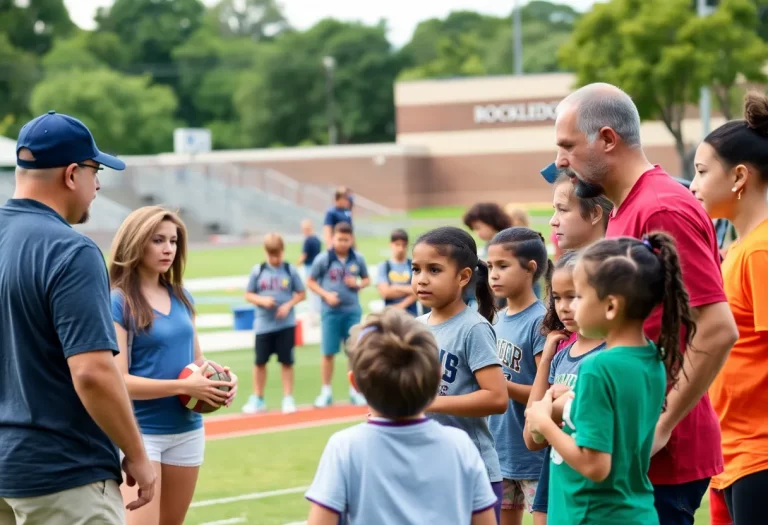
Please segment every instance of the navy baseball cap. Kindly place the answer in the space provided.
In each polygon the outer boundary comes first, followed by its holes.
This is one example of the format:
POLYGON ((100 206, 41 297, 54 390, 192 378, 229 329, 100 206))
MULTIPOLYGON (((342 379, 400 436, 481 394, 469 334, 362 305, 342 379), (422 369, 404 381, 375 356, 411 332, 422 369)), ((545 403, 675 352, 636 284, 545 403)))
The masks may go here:
POLYGON ((94 139, 88 128, 80 121, 70 116, 50 111, 27 123, 21 130, 17 142, 17 165, 22 168, 29 169, 44 169, 60 167, 65 167, 71 164, 91 160, 115 170, 125 170, 125 163, 113 156, 101 152, 97 147, 94 139), (30 150, 35 159, 34 161, 19 159, 18 154, 21 147, 30 150))
POLYGON ((541 170, 540 173, 549 184, 554 184, 554 183, 558 177, 559 173, 555 163, 553 162, 541 170))

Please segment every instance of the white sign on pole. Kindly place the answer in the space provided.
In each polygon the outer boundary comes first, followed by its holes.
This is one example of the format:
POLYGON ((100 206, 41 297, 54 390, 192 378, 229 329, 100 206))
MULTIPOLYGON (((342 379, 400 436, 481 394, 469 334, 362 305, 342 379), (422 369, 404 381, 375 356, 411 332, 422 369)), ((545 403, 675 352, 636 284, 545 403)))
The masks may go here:
POLYGON ((210 129, 200 128, 178 128, 174 130, 174 152, 184 154, 193 154, 210 152, 212 148, 212 137, 210 129))

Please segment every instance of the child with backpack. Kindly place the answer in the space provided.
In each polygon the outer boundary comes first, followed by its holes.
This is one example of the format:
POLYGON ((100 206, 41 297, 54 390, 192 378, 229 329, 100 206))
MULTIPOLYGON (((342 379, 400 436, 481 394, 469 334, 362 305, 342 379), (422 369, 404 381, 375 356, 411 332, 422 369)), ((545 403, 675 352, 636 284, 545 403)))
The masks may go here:
MULTIPOLYGON (((322 386, 320 394, 313 405, 319 409, 332 405, 332 390, 331 383, 335 356, 349 336, 350 328, 361 321, 362 311, 359 299, 359 291, 367 286, 370 281, 365 260, 362 255, 353 249, 354 240, 351 224, 344 222, 334 225, 331 247, 328 251, 320 254, 313 263, 307 282, 309 289, 320 296, 323 301, 321 313, 321 348, 323 356, 321 363, 322 386)), ((365 405, 365 399, 350 385, 350 401, 355 405, 365 405)))
POLYGON ((276 354, 282 368, 283 397, 282 406, 283 413, 294 413, 296 409, 292 394, 294 379, 293 371, 296 321, 294 309, 295 305, 304 300, 306 295, 303 283, 296 269, 283 259, 284 242, 281 236, 275 233, 266 234, 264 244, 267 260, 252 269, 245 297, 248 302, 256 306, 255 332, 256 336, 255 341, 254 392, 241 410, 245 413, 264 412, 267 408, 264 395, 267 374, 266 365, 272 355, 276 354))
POLYGON ((407 258, 408 238, 407 232, 401 229, 396 229, 391 233, 390 244, 392 257, 379 266, 377 288, 386 306, 393 306, 404 310, 414 316, 417 316, 417 309, 416 296, 411 285, 412 269, 412 261, 407 258))

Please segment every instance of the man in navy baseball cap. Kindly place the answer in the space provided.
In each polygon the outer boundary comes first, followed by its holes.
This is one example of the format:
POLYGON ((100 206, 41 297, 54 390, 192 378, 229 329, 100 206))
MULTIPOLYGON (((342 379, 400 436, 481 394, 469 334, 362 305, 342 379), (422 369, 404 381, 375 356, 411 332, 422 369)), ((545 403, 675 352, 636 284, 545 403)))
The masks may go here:
POLYGON ((145 449, 122 374, 114 363, 119 348, 110 308, 110 282, 103 254, 93 240, 72 228, 72 224, 84 222, 99 188, 98 173, 102 165, 123 170, 125 163, 99 151, 88 128, 75 118, 50 112, 24 125, 17 142, 16 186, 13 198, 0 207, 0 450, 0 524, 13 523, 68 525, 75 523, 125 525, 125 509, 134 510, 152 501, 157 477, 145 449), (119 450, 125 454, 122 466, 128 484, 140 487, 136 500, 124 503, 119 487, 123 480, 119 450))
POLYGON ((116 157, 100 152, 89 129, 81 121, 69 116, 50 111, 27 123, 21 130, 17 142, 16 198, 25 198, 39 201, 51 208, 71 224, 80 224, 86 222, 89 216, 88 210, 100 187, 97 175, 103 165, 116 170, 123 170, 126 164, 116 157))

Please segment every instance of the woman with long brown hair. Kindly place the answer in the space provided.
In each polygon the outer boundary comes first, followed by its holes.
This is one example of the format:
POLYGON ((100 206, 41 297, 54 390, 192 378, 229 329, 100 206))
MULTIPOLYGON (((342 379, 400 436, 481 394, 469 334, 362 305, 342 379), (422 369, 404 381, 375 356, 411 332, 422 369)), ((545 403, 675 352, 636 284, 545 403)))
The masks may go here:
MULTIPOLYGON (((181 525, 192 500, 200 467, 203 461, 205 439, 201 415, 182 406, 176 396, 184 394, 216 406, 229 405, 236 394, 237 378, 232 374, 232 382, 212 381, 204 373, 206 365, 185 379, 179 380, 178 375, 186 365, 203 357, 195 329, 195 312, 192 297, 181 285, 187 253, 185 225, 176 214, 158 206, 147 206, 134 211, 127 217, 114 238, 109 271, 112 290, 111 304, 120 352, 116 358, 118 367, 123 374, 142 434, 144 445, 156 471, 158 481, 154 500, 144 507, 128 514, 128 525, 181 525), (223 386, 230 387, 229 393, 218 389, 223 386)), ((125 501, 132 501, 135 489, 123 484, 122 489, 125 501)))

